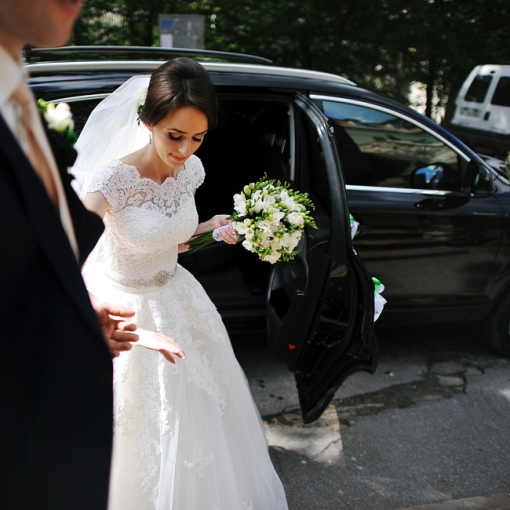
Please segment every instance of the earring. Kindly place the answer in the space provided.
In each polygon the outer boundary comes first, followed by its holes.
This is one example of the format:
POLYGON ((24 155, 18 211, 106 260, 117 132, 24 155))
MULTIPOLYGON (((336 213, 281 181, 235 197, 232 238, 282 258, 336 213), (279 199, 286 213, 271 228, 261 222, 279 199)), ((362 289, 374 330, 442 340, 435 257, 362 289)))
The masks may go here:
POLYGON ((149 136, 149 145, 152 145, 152 134, 150 131, 149 136))

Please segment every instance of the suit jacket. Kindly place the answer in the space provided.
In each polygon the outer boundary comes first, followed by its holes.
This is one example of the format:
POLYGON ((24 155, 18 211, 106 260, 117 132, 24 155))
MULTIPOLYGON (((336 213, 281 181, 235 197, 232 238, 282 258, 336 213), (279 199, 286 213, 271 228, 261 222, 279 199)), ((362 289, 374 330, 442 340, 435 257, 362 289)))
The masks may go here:
MULTIPOLYGON (((0 509, 100 510, 106 509, 112 438, 112 361, 95 314, 90 303, 77 261, 61 224, 58 212, 7 125, 0 114, 0 221, 2 238, 0 256, 0 332, 1 344, 0 369, 0 509)), ((103 229, 102 219, 84 208, 71 186, 66 169, 59 164, 81 255, 81 263, 95 244, 103 229)), ((58 164, 61 154, 55 152, 58 164)))

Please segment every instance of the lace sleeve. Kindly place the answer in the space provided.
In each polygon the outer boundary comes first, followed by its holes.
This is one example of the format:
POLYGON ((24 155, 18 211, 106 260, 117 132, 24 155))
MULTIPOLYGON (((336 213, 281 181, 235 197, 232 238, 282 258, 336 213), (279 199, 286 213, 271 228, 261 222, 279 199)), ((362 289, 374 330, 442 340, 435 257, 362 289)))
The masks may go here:
POLYGON ((204 182, 205 178, 205 171, 203 165, 201 161, 198 157, 193 155, 189 160, 189 164, 193 165, 193 170, 194 188, 195 190, 204 182))
POLYGON ((124 178, 120 175, 118 163, 114 162, 98 170, 92 178, 86 190, 87 193, 91 193, 99 191, 103 194, 108 202, 113 208, 114 210, 120 208, 123 201, 122 197, 126 194, 121 192, 124 184, 125 186, 124 178))

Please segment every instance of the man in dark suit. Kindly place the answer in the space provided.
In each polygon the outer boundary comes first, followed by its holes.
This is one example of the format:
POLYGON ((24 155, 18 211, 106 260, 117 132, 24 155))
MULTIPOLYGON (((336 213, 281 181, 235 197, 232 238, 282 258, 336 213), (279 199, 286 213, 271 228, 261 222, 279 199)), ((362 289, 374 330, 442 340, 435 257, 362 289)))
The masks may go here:
POLYGON ((112 357, 131 347, 129 342, 137 340, 132 327, 112 316, 131 317, 131 311, 89 299, 79 268, 102 232, 103 224, 99 217, 85 209, 70 186, 70 179, 58 148, 52 144, 53 157, 47 158, 53 167, 52 187, 61 191, 54 196, 35 169, 33 154, 17 135, 14 114, 17 110, 12 98, 12 89, 23 76, 20 52, 26 43, 44 47, 64 45, 69 39, 73 24, 79 13, 81 0, 1 0, 0 5, 0 221, 2 238, 0 257, 0 503, 1 509, 101 510, 107 507, 112 431, 112 357), (69 220, 65 229, 64 212, 69 220))

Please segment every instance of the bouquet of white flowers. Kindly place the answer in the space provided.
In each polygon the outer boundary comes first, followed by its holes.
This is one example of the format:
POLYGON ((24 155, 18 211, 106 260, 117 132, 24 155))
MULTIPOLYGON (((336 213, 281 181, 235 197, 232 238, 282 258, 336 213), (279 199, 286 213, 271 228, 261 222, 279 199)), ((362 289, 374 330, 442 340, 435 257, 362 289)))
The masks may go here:
MULTIPOLYGON (((234 195, 234 212, 230 217, 233 227, 240 236, 238 242, 242 242, 244 248, 258 255, 261 260, 272 263, 292 260, 298 253, 295 249, 306 226, 317 228, 309 209, 316 208, 306 193, 302 193, 292 190, 287 183, 267 179, 265 175, 257 182, 246 185, 241 193, 234 195)), ((190 252, 194 252, 215 241, 212 231, 199 236, 188 242, 190 252)))

